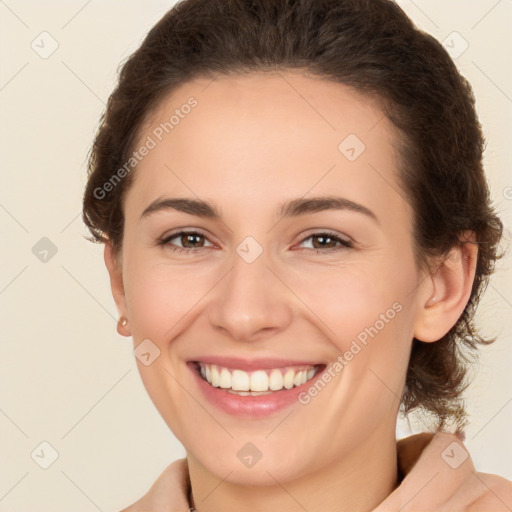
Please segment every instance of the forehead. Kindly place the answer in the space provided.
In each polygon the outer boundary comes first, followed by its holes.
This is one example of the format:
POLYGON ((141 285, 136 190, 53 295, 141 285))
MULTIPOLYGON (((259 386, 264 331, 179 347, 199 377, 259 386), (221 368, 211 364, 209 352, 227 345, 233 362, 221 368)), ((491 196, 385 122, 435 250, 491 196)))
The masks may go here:
POLYGON ((261 208, 261 197, 269 204, 311 193, 325 194, 334 193, 371 204, 377 202, 394 205, 403 212, 406 207, 398 184, 397 171, 399 160, 396 144, 396 132, 376 100, 344 85, 295 71, 280 71, 198 78, 183 84, 161 101, 148 117, 139 135, 138 147, 150 140, 152 148, 137 166, 134 185, 139 203, 147 203, 164 194, 198 195, 202 198, 211 197, 214 202, 224 204, 233 203, 250 208, 251 200, 261 208))

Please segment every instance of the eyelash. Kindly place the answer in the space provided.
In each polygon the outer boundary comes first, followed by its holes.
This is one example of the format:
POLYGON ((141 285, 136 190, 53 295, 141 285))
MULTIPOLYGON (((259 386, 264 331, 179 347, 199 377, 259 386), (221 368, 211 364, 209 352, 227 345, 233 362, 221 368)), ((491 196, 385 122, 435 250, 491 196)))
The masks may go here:
MULTIPOLYGON (((311 238, 327 237, 335 242, 339 242, 340 246, 333 248, 320 249, 312 248, 307 248, 306 250, 324 254, 355 247, 351 241, 340 238, 337 234, 327 231, 322 231, 311 234, 302 240, 300 244, 311 238)), ((200 232, 190 230, 192 231, 180 231, 159 239, 158 242, 158 246, 168 246, 168 248, 174 252, 180 253, 196 253, 205 249, 207 247, 191 248, 180 247, 169 243, 172 239, 186 235, 199 235, 209 241, 205 234, 200 232)))

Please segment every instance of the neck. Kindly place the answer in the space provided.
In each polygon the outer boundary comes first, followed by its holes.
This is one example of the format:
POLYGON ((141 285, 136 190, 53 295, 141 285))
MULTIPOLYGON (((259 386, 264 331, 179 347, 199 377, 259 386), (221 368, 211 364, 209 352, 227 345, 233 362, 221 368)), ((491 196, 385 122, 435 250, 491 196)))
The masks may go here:
POLYGON ((369 512, 385 499, 396 487, 397 479, 397 456, 394 432, 383 441, 382 436, 368 439, 364 446, 352 451, 340 460, 313 473, 309 473, 297 479, 288 479, 281 482, 271 476, 269 485, 240 485, 229 481, 229 477, 224 480, 217 477, 210 472, 196 459, 188 455, 188 460, 194 507, 199 512, 211 512, 221 510, 228 512, 256 512, 272 510, 283 512, 302 512, 306 510, 322 510, 332 512, 369 512))

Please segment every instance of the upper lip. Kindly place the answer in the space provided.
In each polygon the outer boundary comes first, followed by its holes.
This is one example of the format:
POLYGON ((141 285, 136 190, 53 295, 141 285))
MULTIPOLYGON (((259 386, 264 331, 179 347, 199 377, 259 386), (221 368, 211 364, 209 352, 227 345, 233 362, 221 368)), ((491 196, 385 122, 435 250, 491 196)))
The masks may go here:
POLYGON ((316 366, 324 363, 303 360, 299 360, 276 358, 270 358, 250 359, 230 357, 212 356, 205 356, 196 358, 190 361, 194 363, 213 364, 221 367, 251 371, 263 369, 268 369, 290 367, 316 366))

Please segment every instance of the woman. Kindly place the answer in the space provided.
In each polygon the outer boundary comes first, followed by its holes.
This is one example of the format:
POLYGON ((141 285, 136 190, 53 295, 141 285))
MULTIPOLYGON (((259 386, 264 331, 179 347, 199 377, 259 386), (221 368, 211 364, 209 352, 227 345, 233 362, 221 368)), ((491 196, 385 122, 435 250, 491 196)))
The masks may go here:
POLYGON ((396 4, 387 0, 184 0, 165 15, 123 67, 118 85, 111 97, 91 155, 89 180, 84 199, 84 219, 96 240, 105 243, 105 260, 120 318, 117 331, 133 338, 141 379, 160 414, 187 451, 186 459, 171 464, 144 498, 125 510, 267 511, 511 510, 511 483, 500 477, 476 473, 459 436, 443 433, 452 423, 460 434, 466 418, 460 395, 465 385, 465 360, 458 351, 486 343, 473 324, 476 305, 496 260, 503 225, 493 211, 482 165, 482 138, 471 89, 440 44, 415 28, 396 4), (400 405, 406 413, 419 408, 436 417, 439 433, 419 435, 396 445, 395 428, 400 405))

